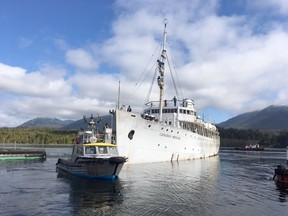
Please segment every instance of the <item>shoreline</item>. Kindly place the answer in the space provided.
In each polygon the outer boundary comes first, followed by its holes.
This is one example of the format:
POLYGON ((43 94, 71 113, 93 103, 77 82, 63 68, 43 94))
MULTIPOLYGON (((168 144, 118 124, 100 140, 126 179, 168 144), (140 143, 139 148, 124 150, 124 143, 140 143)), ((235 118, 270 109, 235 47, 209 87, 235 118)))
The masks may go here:
POLYGON ((29 147, 46 148, 50 148, 48 147, 55 148, 66 148, 64 147, 69 148, 71 147, 75 144, 27 144, 29 143, 25 144, 21 144, 5 143, 0 143, 0 149, 3 148, 16 148, 29 147))

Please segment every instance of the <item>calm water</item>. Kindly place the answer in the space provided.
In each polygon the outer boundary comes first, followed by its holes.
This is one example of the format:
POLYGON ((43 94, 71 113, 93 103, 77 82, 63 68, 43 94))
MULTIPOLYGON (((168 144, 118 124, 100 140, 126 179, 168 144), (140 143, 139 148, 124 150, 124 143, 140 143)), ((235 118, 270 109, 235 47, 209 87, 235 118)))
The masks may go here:
POLYGON ((216 216, 231 215, 235 216, 260 215, 287 215, 288 209, 288 189, 278 189, 272 179, 275 165, 287 163, 285 152, 242 152, 222 150, 218 157, 201 160, 187 161, 182 161, 178 163, 160 163, 124 166, 119 179, 115 183, 104 181, 87 180, 79 179, 68 176, 57 176, 55 169, 55 164, 58 158, 70 154, 71 149, 65 148, 46 148, 48 156, 47 161, 22 161, 0 162, 0 215, 139 215, 210 215, 216 216))

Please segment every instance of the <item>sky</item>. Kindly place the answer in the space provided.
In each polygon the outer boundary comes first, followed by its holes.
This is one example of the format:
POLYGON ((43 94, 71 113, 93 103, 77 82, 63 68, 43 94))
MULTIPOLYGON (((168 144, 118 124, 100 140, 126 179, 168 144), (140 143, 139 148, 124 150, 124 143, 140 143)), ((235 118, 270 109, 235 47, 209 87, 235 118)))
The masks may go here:
POLYGON ((159 92, 156 83, 151 87, 155 65, 161 45, 165 19, 167 23, 167 47, 169 67, 166 63, 165 82, 165 99, 171 100, 176 94, 169 68, 173 70, 172 74, 178 86, 178 99, 190 98, 194 100, 197 111, 207 122, 220 123, 242 113, 263 109, 271 105, 288 105, 288 54, 288 0, 133 0, 20 0, 0 0, 0 127, 14 127, 37 117, 44 117, 74 120, 81 119, 83 115, 97 114, 102 115, 108 114, 109 109, 114 109, 118 103, 118 90, 120 85, 120 104, 130 105, 134 111, 141 112, 151 89, 150 100, 157 100, 159 92))

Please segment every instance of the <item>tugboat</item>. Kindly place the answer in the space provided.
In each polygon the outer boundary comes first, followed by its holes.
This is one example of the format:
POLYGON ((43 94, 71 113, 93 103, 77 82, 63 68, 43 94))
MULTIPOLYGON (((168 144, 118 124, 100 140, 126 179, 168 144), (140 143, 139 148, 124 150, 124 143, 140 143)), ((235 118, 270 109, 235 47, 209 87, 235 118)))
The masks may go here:
POLYGON ((276 183, 281 184, 286 187, 288 187, 288 146, 286 151, 287 159, 287 164, 286 168, 284 165, 277 165, 277 167, 274 171, 273 181, 274 180, 276 181, 276 183))
POLYGON ((264 149, 264 147, 262 147, 257 143, 258 144, 247 145, 243 147, 235 147, 235 150, 250 151, 263 151, 264 149))
POLYGON ((75 176, 87 178, 98 179, 109 179, 116 180, 124 164, 127 160, 127 157, 119 156, 118 152, 117 147, 112 139, 112 129, 106 125, 103 131, 103 134, 95 134, 95 124, 93 115, 91 115, 89 123, 84 115, 83 119, 85 123, 89 126, 87 131, 79 131, 75 139, 75 144, 73 148, 72 154, 70 159, 65 159, 59 158, 56 164, 56 168, 57 172, 63 171, 75 176))

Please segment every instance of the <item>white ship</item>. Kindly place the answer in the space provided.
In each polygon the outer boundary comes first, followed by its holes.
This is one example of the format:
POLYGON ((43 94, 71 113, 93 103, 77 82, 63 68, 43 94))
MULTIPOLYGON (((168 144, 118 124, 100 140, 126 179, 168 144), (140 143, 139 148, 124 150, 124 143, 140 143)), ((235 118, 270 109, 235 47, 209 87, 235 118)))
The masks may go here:
POLYGON ((172 100, 164 100, 164 74, 166 55, 166 29, 167 23, 165 23, 163 37, 163 47, 160 58, 157 62, 159 75, 157 79, 160 92, 159 101, 150 101, 146 103, 147 107, 142 114, 131 112, 131 110, 117 109, 114 114, 116 118, 116 141, 119 154, 129 158, 127 164, 146 163, 185 160, 200 159, 217 155, 219 151, 220 141, 219 133, 215 125, 208 123, 197 117, 196 111, 194 107, 194 101, 190 99, 177 100, 175 96, 172 100))

